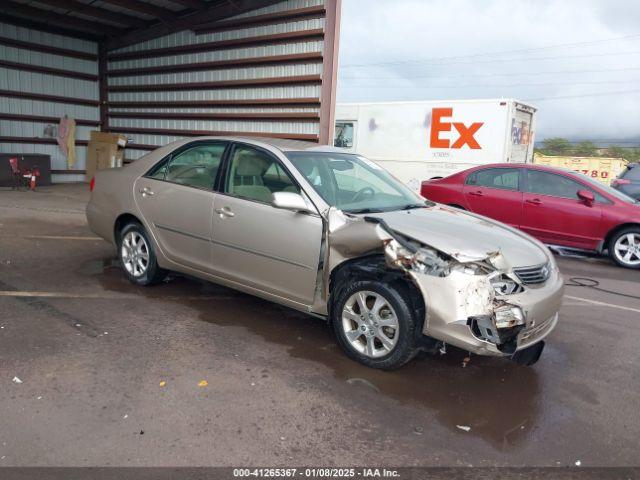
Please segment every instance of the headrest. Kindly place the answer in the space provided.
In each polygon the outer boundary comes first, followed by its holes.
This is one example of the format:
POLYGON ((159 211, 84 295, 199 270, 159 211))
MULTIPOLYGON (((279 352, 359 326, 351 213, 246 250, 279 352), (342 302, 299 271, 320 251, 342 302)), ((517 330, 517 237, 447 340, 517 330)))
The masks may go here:
POLYGON ((296 166, 301 173, 306 177, 309 177, 312 173, 316 164, 313 159, 300 159, 296 161, 296 166))
POLYGON ((244 151, 239 154, 236 170, 236 176, 262 176, 269 166, 270 162, 263 157, 252 152, 248 152, 244 151))

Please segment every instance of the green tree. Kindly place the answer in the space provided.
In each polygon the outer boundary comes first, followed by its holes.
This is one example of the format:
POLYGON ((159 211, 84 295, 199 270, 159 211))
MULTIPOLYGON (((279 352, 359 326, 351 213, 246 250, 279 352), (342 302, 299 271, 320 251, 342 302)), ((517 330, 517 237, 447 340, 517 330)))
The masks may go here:
POLYGON ((624 158, 629 161, 632 162, 639 162, 640 160, 640 148, 631 148, 629 149, 624 149, 625 151, 624 158))
POLYGON ((628 158, 628 153, 631 153, 631 148, 627 153, 626 149, 617 145, 610 145, 607 149, 607 154, 609 157, 616 158, 628 158))
POLYGON ((543 141, 543 145, 540 150, 543 154, 548 155, 559 155, 570 154, 572 149, 572 145, 567 139, 559 137, 555 137, 553 138, 548 138, 543 141))
POLYGON ((573 147, 573 154, 577 156, 581 156, 590 157, 598 156, 598 146, 594 143, 590 141, 586 140, 580 142, 573 147))

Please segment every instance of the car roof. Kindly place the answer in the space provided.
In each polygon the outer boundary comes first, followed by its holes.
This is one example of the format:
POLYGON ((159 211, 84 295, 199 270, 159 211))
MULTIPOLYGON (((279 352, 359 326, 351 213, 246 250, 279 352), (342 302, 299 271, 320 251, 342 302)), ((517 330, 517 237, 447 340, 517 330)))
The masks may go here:
POLYGON ((343 149, 327 145, 320 145, 316 142, 310 141, 295 140, 282 138, 264 137, 238 136, 204 136, 202 137, 195 137, 190 139, 191 141, 198 140, 221 140, 243 142, 258 145, 274 147, 284 152, 291 151, 306 151, 344 153, 351 153, 343 149))
POLYGON ((576 174, 577 172, 569 168, 543 165, 532 163, 510 163, 504 162, 502 163, 498 163, 481 165, 474 167, 468 170, 476 170, 486 168, 503 168, 507 167, 516 168, 521 168, 523 167, 552 172, 561 172, 565 173, 576 174))

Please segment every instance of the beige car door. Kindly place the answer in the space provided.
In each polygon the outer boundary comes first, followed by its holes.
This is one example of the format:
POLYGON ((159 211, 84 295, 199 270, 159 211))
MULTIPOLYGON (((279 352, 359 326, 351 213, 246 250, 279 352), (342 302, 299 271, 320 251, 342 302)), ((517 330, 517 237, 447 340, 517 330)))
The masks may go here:
POLYGON ((300 192, 299 188, 291 178, 276 157, 266 151, 243 145, 236 145, 231 155, 222 192, 216 196, 214 203, 212 246, 212 266, 227 278, 303 305, 311 305, 314 296, 323 229, 320 215, 301 213, 274 208, 270 203, 272 193, 277 191, 300 192))
POLYGON ((210 271, 210 245, 214 199, 216 195, 212 189, 226 148, 228 144, 224 142, 209 142, 190 143, 172 154, 147 175, 137 180, 134 191, 136 202, 146 222, 164 255, 175 262, 204 271, 210 271))

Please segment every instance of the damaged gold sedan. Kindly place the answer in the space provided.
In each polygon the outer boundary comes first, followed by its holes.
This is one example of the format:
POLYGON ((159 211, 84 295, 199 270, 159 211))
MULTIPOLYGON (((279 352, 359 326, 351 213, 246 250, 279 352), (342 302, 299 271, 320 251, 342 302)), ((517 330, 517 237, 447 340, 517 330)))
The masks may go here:
POLYGON ((330 321, 340 347, 353 359, 373 368, 390 369, 403 365, 421 350, 437 352, 449 344, 477 354, 503 356, 530 366, 539 359, 545 338, 555 327, 563 293, 563 282, 553 257, 546 247, 524 233, 489 219, 423 200, 370 160, 332 148, 280 140, 207 137, 176 142, 154 151, 125 168, 99 171, 91 182, 92 193, 86 214, 92 230, 116 245, 125 275, 136 285, 157 284, 172 270, 241 290, 330 321))

